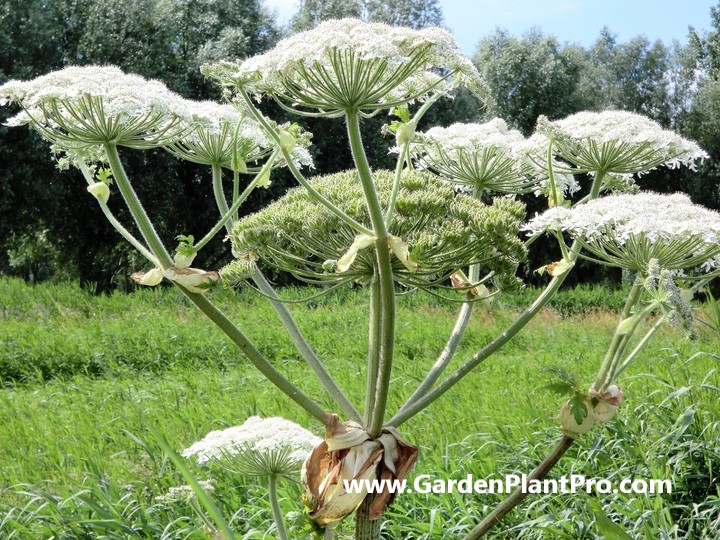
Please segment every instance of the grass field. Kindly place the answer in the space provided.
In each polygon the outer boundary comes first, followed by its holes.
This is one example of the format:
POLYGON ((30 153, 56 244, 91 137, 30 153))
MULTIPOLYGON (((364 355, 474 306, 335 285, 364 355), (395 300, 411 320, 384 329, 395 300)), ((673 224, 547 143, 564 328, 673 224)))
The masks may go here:
MULTIPOLYGON (((170 487, 184 483, 159 448, 158 437, 165 437, 178 452, 212 430, 242 423, 249 415, 285 416, 321 435, 322 428, 260 377, 202 317, 172 289, 138 291, 131 295, 93 296, 70 285, 28 285, 6 278, 0 281, 0 429, 0 538, 204 538, 201 520, 188 504, 157 501, 170 487)), ((626 401, 614 421, 579 440, 552 475, 581 474, 591 477, 671 478, 674 493, 668 495, 616 494, 597 496, 606 513, 634 538, 718 539, 720 531, 720 335, 706 330, 695 343, 666 328, 622 378, 626 401)), ((543 369, 554 364, 578 373, 591 383, 616 321, 611 311, 623 301, 623 291, 580 289, 558 296, 555 309, 545 309, 525 331, 429 409, 402 426, 403 435, 422 450, 415 473, 447 478, 486 478, 530 471, 559 437, 556 417, 562 400, 543 388, 549 380, 543 369)), ((345 291, 313 301, 309 306, 290 306, 302 329, 355 403, 363 403, 366 338, 366 299, 363 291, 345 291)), ((398 344, 390 411, 411 393, 443 346, 458 307, 426 295, 399 297, 398 344)), ((500 499, 500 495, 406 494, 389 511, 384 535, 388 538, 457 538, 472 527, 500 499)), ((281 371, 330 409, 331 405, 284 333, 271 308, 257 294, 218 290, 211 294, 281 371)), ((491 538, 597 538, 594 515, 584 494, 531 496, 491 538)), ((273 538, 271 514, 264 488, 251 479, 212 470, 216 483, 214 497, 241 538, 273 538)), ((488 313, 478 309, 456 362, 479 348, 511 322, 519 306, 534 293, 526 291, 521 298, 498 301, 488 313)), ((283 511, 300 510, 298 484, 286 481, 281 488, 283 511)), ((307 293, 291 288, 284 293, 293 299, 307 293)), ((210 471, 195 466, 197 476, 204 479, 210 471)))

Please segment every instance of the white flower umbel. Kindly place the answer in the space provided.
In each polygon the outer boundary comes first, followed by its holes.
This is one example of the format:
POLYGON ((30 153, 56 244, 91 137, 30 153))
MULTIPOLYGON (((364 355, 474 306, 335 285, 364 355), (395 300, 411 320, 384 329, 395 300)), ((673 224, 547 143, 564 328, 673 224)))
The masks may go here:
POLYGON ((295 423, 280 417, 264 418, 253 416, 240 426, 236 426, 223 430, 213 431, 185 450, 182 455, 186 457, 195 456, 200 465, 216 460, 222 463, 229 464, 243 474, 254 476, 285 476, 298 473, 310 451, 323 440, 295 423))
POLYGON ((356 19, 327 20, 312 30, 296 34, 282 41, 271 51, 237 63, 226 62, 202 67, 203 73, 218 80, 226 86, 237 87, 251 94, 271 94, 287 108, 329 116, 342 116, 346 110, 373 111, 403 104, 421 97, 433 88, 447 90, 447 85, 465 84, 477 89, 482 88, 480 76, 471 62, 461 54, 450 33, 440 28, 413 29, 366 22, 356 19))
POLYGON ((625 111, 605 111, 601 112, 581 112, 560 120, 552 122, 542 115, 538 120, 537 131, 552 140, 557 155, 583 171, 592 173, 641 174, 662 165, 672 168, 677 168, 684 164, 694 170, 697 162, 709 157, 695 142, 688 140, 673 132, 662 128, 658 123, 644 116, 625 111))
POLYGON ((529 222, 524 228, 532 233, 545 231, 557 234, 566 232, 574 239, 579 240, 587 254, 580 255, 607 265, 645 272, 651 260, 656 258, 660 267, 669 270, 678 270, 702 266, 706 269, 715 267, 720 249, 720 214, 692 203, 688 196, 679 193, 668 195, 649 193, 612 195, 578 205, 570 209, 562 207, 552 208, 529 222))
POLYGON ((419 167, 431 170, 456 183, 472 187, 479 193, 485 190, 509 194, 526 192, 533 184, 519 166, 518 153, 525 140, 518 130, 510 130, 504 120, 497 118, 483 124, 469 124, 457 123, 447 127, 434 127, 426 132, 417 134, 412 150, 419 167))
MULTIPOLYGON (((170 503, 178 501, 190 501, 195 499, 196 497, 195 493, 192 487, 188 485, 181 485, 183 486, 170 487, 166 494, 155 498, 156 501, 161 502, 170 503)), ((210 480, 205 481, 201 480, 197 482, 203 490, 207 492, 214 491, 214 483, 210 480)))
POLYGON ((550 140, 544 134, 536 133, 523 142, 516 151, 523 164, 519 166, 535 179, 535 187, 534 192, 535 196, 546 195, 553 204, 558 203, 579 191, 580 185, 567 165, 562 163, 553 156, 551 161, 552 171, 552 182, 550 181, 548 153, 550 146, 550 140))
MULTIPOLYGON (((165 148, 183 159, 201 164, 215 165, 243 173, 249 172, 252 168, 249 164, 258 162, 271 154, 274 146, 258 123, 235 106, 208 101, 201 102, 186 100, 185 105, 189 115, 180 119, 183 135, 174 143, 165 148)), ((291 154, 297 166, 312 166, 312 160, 307 150, 310 140, 309 133, 295 139, 291 154)), ((277 165, 285 164, 284 160, 278 159, 277 165)), ((259 167, 253 172, 259 172, 259 167)))
POLYGON ((70 67, 44 75, 30 81, 12 81, 0 86, 0 106, 15 102, 24 110, 10 119, 8 125, 30 124, 46 138, 64 148, 71 148, 107 144, 137 148, 157 147, 172 141, 182 132, 177 118, 187 115, 183 99, 168 89, 163 83, 123 72, 115 66, 88 66, 84 67, 70 67))

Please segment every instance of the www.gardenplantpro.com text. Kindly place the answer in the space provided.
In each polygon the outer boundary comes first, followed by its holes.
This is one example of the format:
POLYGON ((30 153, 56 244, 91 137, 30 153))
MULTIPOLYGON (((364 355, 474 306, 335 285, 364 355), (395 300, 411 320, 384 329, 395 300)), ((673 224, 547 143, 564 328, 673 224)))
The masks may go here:
POLYGON ((435 494, 453 493, 470 494, 505 494, 520 489, 523 493, 540 494, 573 494, 581 492, 601 494, 620 493, 651 494, 673 493, 670 479, 625 478, 616 483, 608 479, 592 478, 577 474, 556 478, 539 480, 530 478, 525 474, 519 475, 513 474, 500 478, 487 479, 483 478, 475 479, 472 473, 463 478, 434 478, 430 474, 418 475, 410 484, 407 480, 369 479, 361 479, 343 480, 346 492, 355 493, 365 492, 372 493, 384 491, 400 494, 406 493, 435 494))

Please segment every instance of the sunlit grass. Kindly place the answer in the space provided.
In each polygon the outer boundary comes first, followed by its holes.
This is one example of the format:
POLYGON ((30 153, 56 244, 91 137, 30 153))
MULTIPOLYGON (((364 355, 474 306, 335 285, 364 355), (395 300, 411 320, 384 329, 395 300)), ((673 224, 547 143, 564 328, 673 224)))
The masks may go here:
MULTIPOLYGON (((154 498, 182 482, 154 440, 161 434, 179 451, 212 430, 240 424, 250 415, 283 415, 322 435, 322 428, 254 372, 224 339, 172 290, 146 290, 134 295, 91 296, 71 286, 29 286, 10 280, 0 280, 0 372, 6 384, 0 399, 0 538, 66 537, 151 538, 203 537, 201 521, 188 505, 160 503, 154 498)), ((708 331, 694 344, 668 328, 623 376, 626 403, 608 428, 597 428, 575 446, 553 474, 579 473, 594 477, 629 476, 671 478, 677 491, 671 496, 618 495, 601 497, 606 511, 637 538, 712 538, 720 523, 719 470, 720 408, 719 339, 708 331)), ((422 449, 414 474, 461 478, 470 473, 481 478, 529 471, 554 443, 560 399, 545 390, 547 365, 561 365, 592 381, 616 318, 606 311, 574 309, 568 317, 546 309, 523 333, 432 406, 402 427, 403 435, 422 449)), ((363 291, 350 291, 313 302, 310 308, 292 307, 303 330, 356 404, 363 402, 366 310, 363 291)), ((396 407, 410 394, 444 344, 458 307, 424 295, 399 298, 398 352, 390 407, 396 407)), ((413 494, 398 498, 386 526, 386 538, 455 538, 472 527, 500 497, 452 494, 413 494)), ((271 309, 255 294, 217 291, 211 294, 261 347, 274 364, 327 407, 332 407, 282 331, 271 309)), ((592 515, 580 496, 553 495, 531 498, 511 516, 495 538, 596 538, 592 515)), ((218 475, 214 496, 242 538, 272 538, 270 511, 263 489, 251 480, 218 475)), ((458 361, 484 344, 513 319, 515 302, 496 303, 490 312, 478 309, 458 361)), ((280 491, 284 511, 299 510, 299 486, 285 482, 280 491)), ((579 291, 571 305, 582 307, 584 292, 579 291)), ((303 290, 287 290, 286 295, 299 298, 303 290)), ((196 469, 202 479, 208 471, 196 469)))

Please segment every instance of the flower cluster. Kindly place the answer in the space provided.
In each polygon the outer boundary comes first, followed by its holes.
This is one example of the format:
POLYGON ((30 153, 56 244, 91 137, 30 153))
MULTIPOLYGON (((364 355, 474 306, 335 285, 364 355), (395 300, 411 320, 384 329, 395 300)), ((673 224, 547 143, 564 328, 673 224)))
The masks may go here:
POLYGON ((669 270, 679 270, 698 266, 713 267, 717 265, 717 257, 720 252, 720 214, 695 204, 684 194, 663 195, 651 193, 613 195, 593 200, 570 209, 562 207, 553 208, 531 220, 525 228, 532 233, 545 232, 559 233, 566 232, 574 239, 578 239, 584 247, 594 259, 603 264, 639 271, 645 273, 652 259, 657 259, 660 267, 669 270))
POLYGON ((440 28, 413 29, 366 22, 356 19, 327 20, 314 29, 293 35, 283 40, 271 51, 236 63, 226 62, 202 67, 203 73, 218 80, 226 86, 237 87, 254 94, 270 94, 278 98, 285 104, 313 109, 329 116, 341 116, 346 109, 365 110, 384 109, 416 99, 444 82, 482 87, 479 74, 470 61, 462 55, 450 33, 440 28))
POLYGON ((457 123, 447 127, 435 127, 423 133, 418 133, 411 149, 419 167, 431 170, 456 183, 474 188, 479 193, 485 190, 503 193, 522 193, 532 186, 533 181, 525 176, 526 171, 520 167, 519 152, 525 139, 518 130, 510 130, 503 119, 497 118, 483 124, 467 124, 457 123))
POLYGON ((243 474, 259 476, 276 475, 290 475, 299 472, 303 463, 311 450, 322 440, 297 424, 280 417, 264 418, 253 416, 240 426, 210 432, 201 440, 195 443, 183 452, 184 457, 195 456, 199 464, 205 464, 212 461, 231 461, 243 474))
MULTIPOLYGON (((188 115, 179 119, 182 135, 178 140, 166 147, 171 152, 186 160, 201 164, 214 165, 244 173, 249 172, 248 163, 257 162, 270 155, 274 146, 257 122, 236 106, 208 101, 199 102, 184 100, 188 115)), ((296 137, 291 154, 297 166, 312 166, 312 159, 307 149, 310 142, 310 134, 304 133, 302 137, 296 137)), ((277 165, 281 165, 285 161, 277 160, 277 165)))
MULTIPOLYGON (((188 485, 184 485, 180 486, 170 487, 168 491, 165 495, 157 496, 156 499, 159 502, 164 502, 169 503, 179 501, 189 501, 195 499, 196 497, 195 493, 192 487, 188 485)), ((197 482, 203 490, 207 492, 215 491, 213 482, 209 480, 205 481, 202 480, 197 482)))
MULTIPOLYGON (((407 287, 425 287, 436 285, 457 270, 474 263, 481 263, 484 269, 495 272, 495 283, 500 287, 510 287, 516 283, 515 269, 525 255, 525 248, 517 237, 525 207, 519 202, 506 198, 497 198, 491 207, 471 197, 455 194, 448 182, 427 173, 406 171, 400 185, 390 230, 389 246, 397 256, 393 259, 393 273, 396 280, 407 287)), ((238 221, 229 236, 238 262, 220 272, 225 279, 239 268, 251 269, 250 263, 258 259, 309 281, 340 283, 350 281, 368 282, 375 274, 376 259, 370 241, 358 245, 363 238, 299 187, 261 211, 238 221), (353 257, 344 257, 351 252, 353 257)), ((366 223, 370 220, 363 199, 362 188, 352 171, 312 179, 312 184, 315 189, 355 220, 366 223)), ((375 181, 381 203, 388 204, 395 176, 391 171, 375 171, 375 181)))
POLYGON ((188 114, 185 99, 169 90, 163 83, 123 72, 115 66, 88 66, 84 67, 70 67, 27 81, 12 81, 0 86, 0 106, 11 102, 19 104, 23 110, 8 121, 9 125, 24 125, 29 123, 46 138, 65 148, 73 148, 111 143, 137 148, 159 146, 175 139, 182 132, 177 119, 188 114))
POLYGON ((709 157, 695 142, 688 140, 673 132, 662 128, 659 124, 644 116, 625 111, 590 112, 586 111, 552 122, 543 116, 538 119, 537 130, 541 137, 552 141, 557 155, 582 171, 594 173, 639 174, 663 165, 674 169, 684 165, 694 170, 697 162, 709 157))

